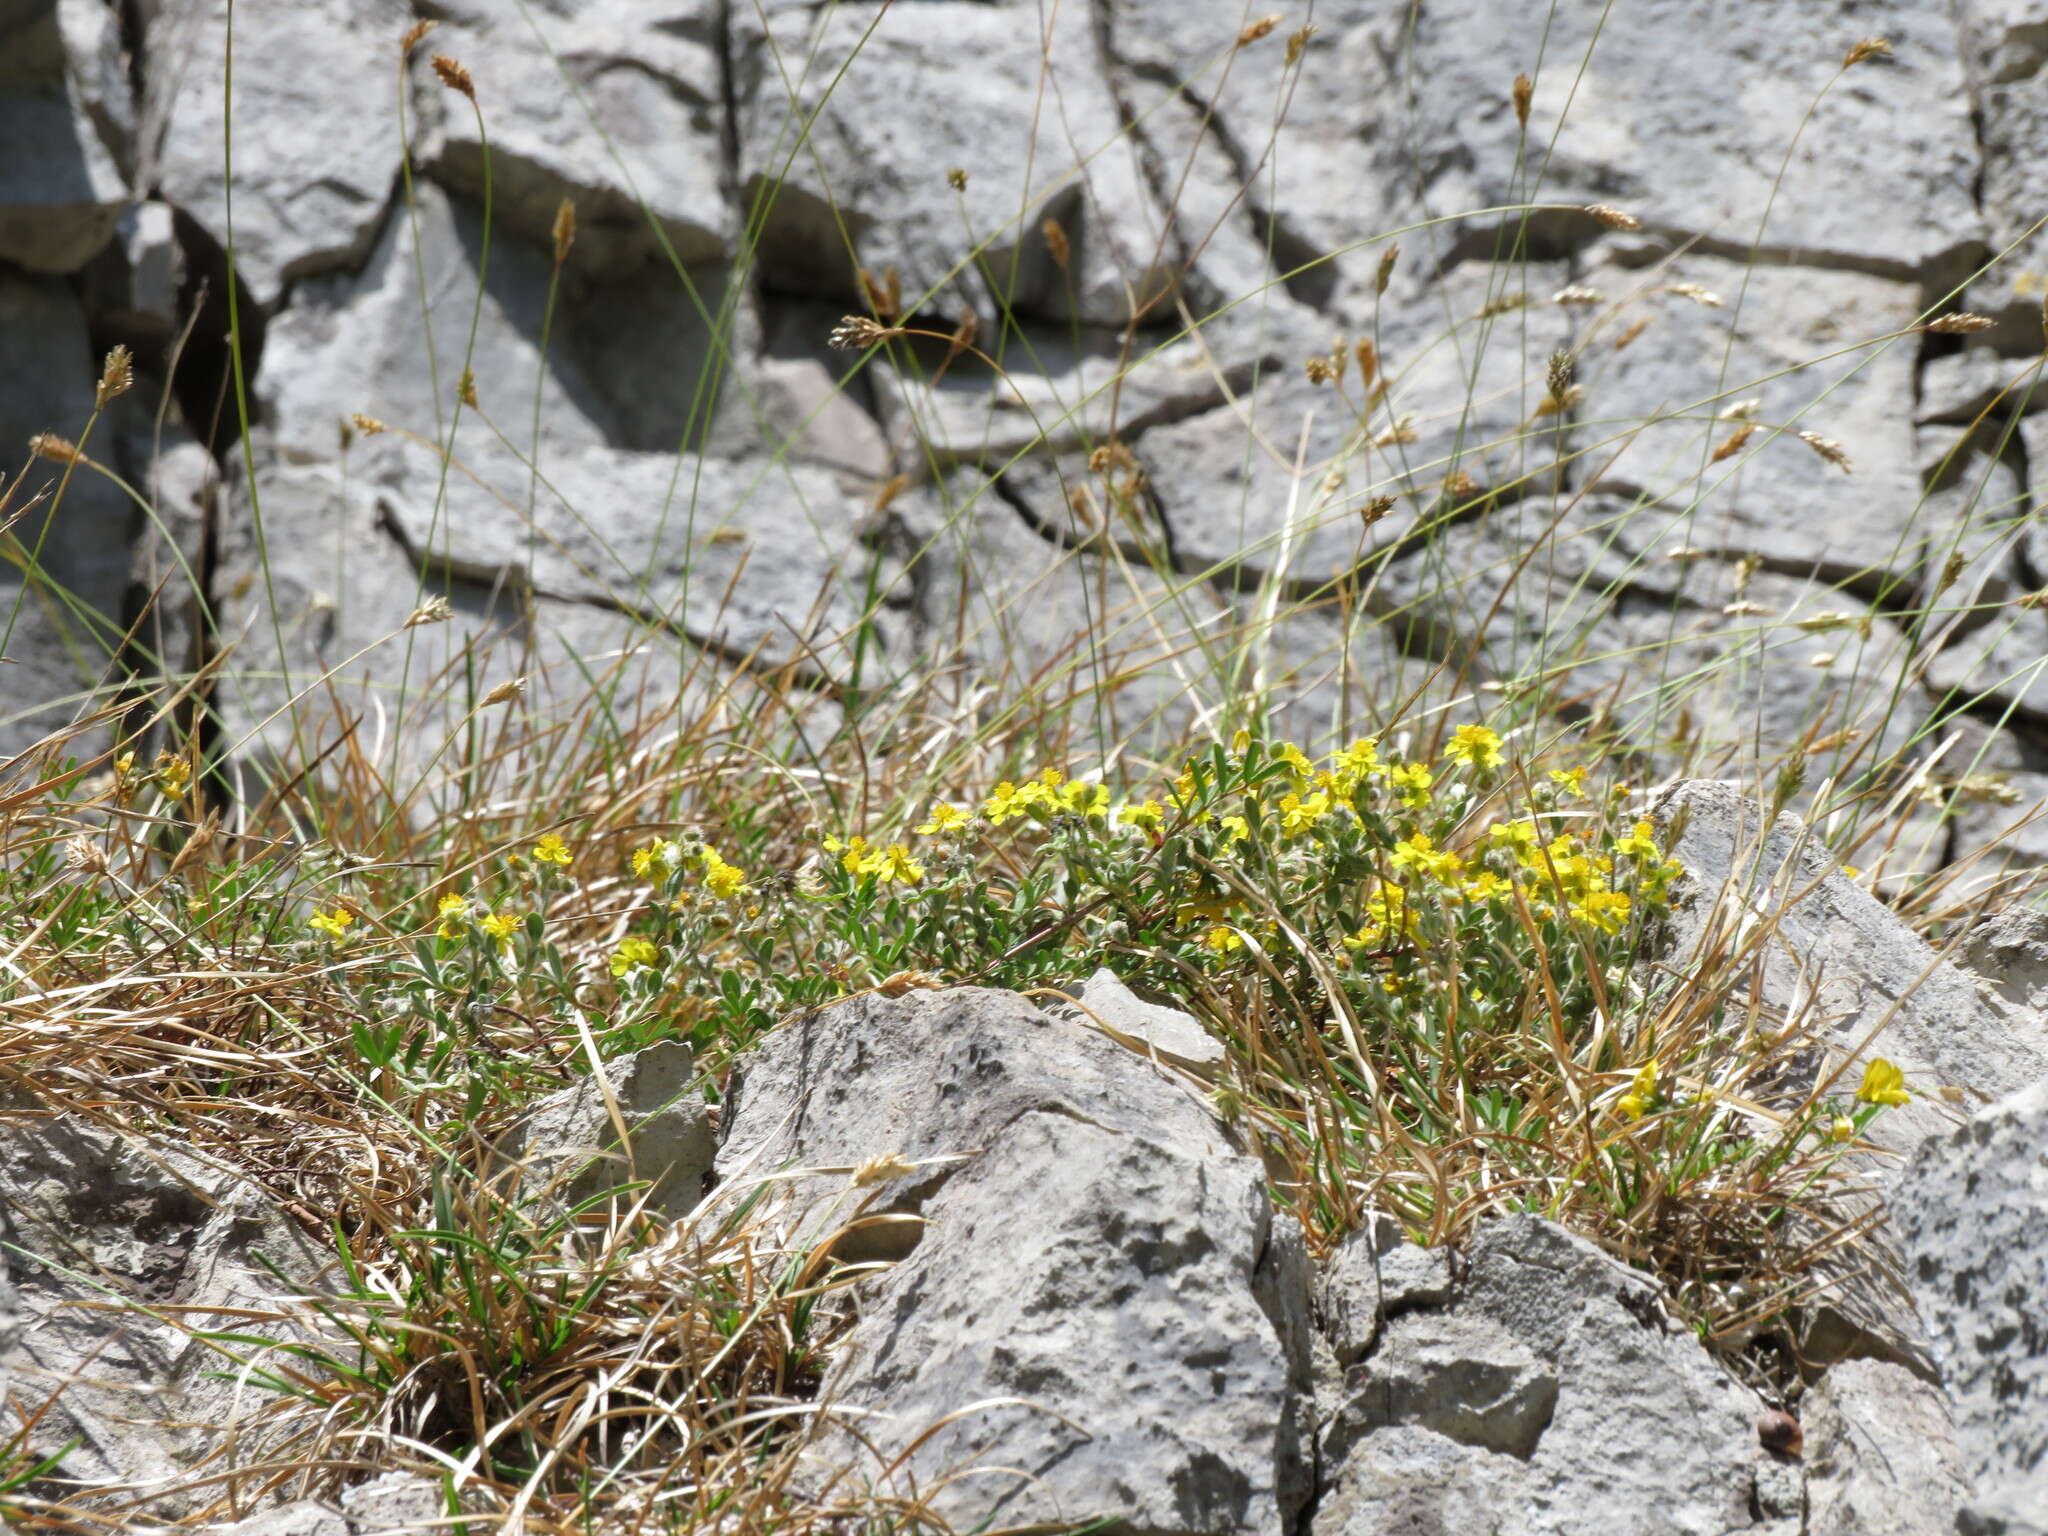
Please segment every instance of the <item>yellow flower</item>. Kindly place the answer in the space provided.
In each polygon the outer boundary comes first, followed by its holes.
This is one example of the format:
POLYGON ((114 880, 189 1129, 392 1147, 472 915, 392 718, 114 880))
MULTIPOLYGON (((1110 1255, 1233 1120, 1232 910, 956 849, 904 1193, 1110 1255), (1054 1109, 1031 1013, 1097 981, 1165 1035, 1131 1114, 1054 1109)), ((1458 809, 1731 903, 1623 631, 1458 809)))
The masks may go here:
POLYGON ((1510 889, 1510 882, 1491 871, 1482 870, 1467 881, 1462 892, 1468 900, 1477 901, 1491 900, 1510 889))
POLYGON ((1365 905, 1366 919, 1356 934, 1346 937, 1343 941, 1347 947, 1356 950, 1380 947, 1390 934, 1411 939, 1416 937, 1417 911, 1406 890, 1398 885, 1381 885, 1368 895, 1365 905))
POLYGON ((1617 1101, 1617 1109, 1630 1120, 1638 1119, 1653 1107, 1659 1095, 1660 1069, 1658 1061, 1653 1058, 1642 1066, 1635 1075, 1630 1092, 1617 1101))
POLYGON ((1584 786, 1584 782, 1588 769, 1582 765, 1566 770, 1550 770, 1548 776, 1550 780, 1559 786, 1561 790, 1575 798, 1586 798, 1587 792, 1584 786))
POLYGON ((1021 795, 1016 785, 1006 780, 998 783, 990 798, 983 804, 982 813, 992 824, 999 825, 1025 814, 1030 807, 1031 799, 1028 795, 1021 795))
POLYGON ((1226 834, 1226 844, 1247 839, 1251 835, 1247 819, 1241 815, 1229 815, 1221 818, 1219 824, 1226 834))
POLYGON ((155 762, 155 778, 163 793, 173 799, 182 798, 190 782, 191 772, 189 765, 184 759, 161 751, 155 762))
POLYGON ((1622 1097, 1617 1103, 1617 1110, 1629 1120, 1640 1119, 1651 1107, 1650 1100, 1640 1094, 1633 1092, 1622 1097))
POLYGON ((438 903, 439 925, 437 931, 439 936, 445 939, 459 938, 462 932, 461 921, 468 913, 469 903, 467 898, 452 893, 443 896, 438 903))
POLYGON ((1445 758, 1462 762, 1487 772, 1499 768, 1503 763, 1502 740, 1498 734, 1485 726, 1468 724, 1458 727, 1445 749, 1445 758))
POLYGON ((1333 767, 1340 776, 1349 776, 1355 784, 1356 779, 1378 770, 1381 766, 1377 750, 1377 738, 1368 737, 1355 740, 1350 746, 1336 752, 1332 758, 1333 767))
POLYGON ((1240 728, 1233 733, 1231 748, 1232 753, 1241 757, 1248 749, 1252 740, 1252 734, 1248 729, 1240 728))
POLYGON ((856 836, 843 842, 836 837, 828 837, 823 844, 826 851, 840 854, 841 867, 850 875, 858 875, 864 872, 863 866, 871 856, 870 846, 863 836, 856 836))
POLYGON ((1868 1063, 1856 1096, 1861 1101, 1878 1105, 1902 1106, 1910 1102, 1911 1096, 1904 1086, 1903 1072, 1897 1065, 1879 1056, 1868 1063))
POLYGON ((970 818, 965 810, 948 802, 941 801, 933 803, 928 820, 915 829, 917 833, 928 836, 948 834, 969 824, 970 818))
POLYGON ((1587 890, 1581 899, 1571 904, 1570 910, 1575 917, 1604 933, 1612 935, 1620 932, 1630 913, 1631 899, 1626 893, 1600 889, 1587 890))
POLYGON ((309 925, 316 930, 326 933, 338 941, 346 938, 347 930, 354 920, 354 914, 346 909, 338 906, 330 913, 324 913, 316 907, 309 921, 309 925))
POLYGON ((484 915, 478 921, 478 926, 487 934, 507 949, 511 947, 512 940, 522 923, 522 918, 514 913, 502 913, 484 915))
POLYGON ((1330 797, 1320 790, 1305 799, 1291 793, 1283 796, 1279 802, 1280 824, 1283 836, 1293 837, 1302 835, 1312 830, 1317 822, 1329 813, 1331 806, 1330 797))
POLYGON ((1410 809, 1422 809, 1430 804, 1430 788, 1434 780, 1427 766, 1421 763, 1410 763, 1404 766, 1396 766, 1386 770, 1387 781, 1401 794, 1402 805, 1410 809))
POLYGON ((531 849, 531 856, 536 862, 557 865, 565 869, 570 865, 572 856, 570 848, 559 835, 551 833, 543 836, 531 849))
POLYGON ((1636 823, 1632 835, 1615 841, 1615 852, 1631 857, 1646 860, 1660 857, 1660 852, 1654 840, 1654 827, 1649 820, 1641 820, 1636 823))
POLYGON ((906 844, 892 844, 885 850, 879 849, 869 852, 860 865, 858 873, 878 876, 884 880, 909 885, 919 884, 924 876, 924 867, 913 858, 906 844))
POLYGON ((1313 765, 1301 749, 1293 742, 1280 742, 1274 749, 1275 758, 1287 764, 1299 779, 1308 780, 1313 774, 1313 765))
POLYGON ((1852 1119, 1845 1115, 1837 1115, 1826 1125, 1824 1133, 1828 1140, 1837 1143, 1845 1143, 1853 1140, 1856 1134, 1856 1128, 1852 1119))
POLYGON ((681 855, 679 846, 670 839, 656 838, 644 848, 635 850, 632 856, 632 865, 635 875, 644 878, 658 878, 671 872, 679 865, 681 855))
POLYGON ((1455 852, 1437 849, 1428 834, 1416 833, 1397 842, 1389 861, 1394 869, 1412 869, 1427 876, 1455 876, 1462 866, 1462 860, 1455 852))
POLYGON ((612 976, 621 978, 638 969, 655 967, 659 958, 659 951, 652 941, 636 937, 624 940, 610 958, 610 968, 612 976))
POLYGON ((1540 839, 1538 831, 1533 821, 1525 818, 1511 822, 1493 824, 1488 831, 1489 840, 1511 850, 1518 862, 1528 868, 1537 865, 1536 854, 1540 839))
POLYGON ((744 888, 745 878, 742 870, 728 863, 713 849, 706 847, 703 858, 703 878, 705 886, 717 897, 724 900, 730 900, 738 896, 744 888))
POLYGON ((1141 803, 1124 805, 1118 813, 1118 818, 1124 826, 1144 829, 1156 829, 1162 824, 1165 814, 1163 806, 1155 799, 1149 799, 1141 803))
POLYGON ((1107 809, 1109 798, 1108 790, 1101 785, 1075 779, 1067 783, 1059 792, 1059 798, 1064 809, 1070 813, 1086 817, 1100 814, 1107 809))
POLYGON ((1235 928, 1219 923, 1209 928, 1202 936, 1200 941, 1203 947, 1219 955, 1226 955, 1244 947, 1244 941, 1241 935, 1235 928))

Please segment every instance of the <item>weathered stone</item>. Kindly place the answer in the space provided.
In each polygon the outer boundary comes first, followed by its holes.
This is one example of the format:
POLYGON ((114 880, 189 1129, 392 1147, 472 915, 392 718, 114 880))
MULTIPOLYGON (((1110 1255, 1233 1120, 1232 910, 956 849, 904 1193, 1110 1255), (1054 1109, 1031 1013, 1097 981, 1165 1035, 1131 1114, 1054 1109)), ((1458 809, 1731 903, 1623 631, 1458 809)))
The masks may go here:
POLYGON ((720 48, 726 13, 710 0, 571 0, 531 14, 507 10, 489 0, 455 0, 436 9, 444 24, 414 56, 427 132, 422 156, 435 176, 466 198, 481 199, 484 187, 484 141, 470 102, 437 86, 428 70, 429 54, 448 54, 470 71, 488 129, 492 203, 503 226, 540 245, 549 243, 559 204, 566 198, 576 205, 576 237, 569 259, 577 269, 609 277, 629 272, 655 254, 688 266, 716 263, 725 257, 734 219, 723 181, 724 97, 720 48))
POLYGON ((112 8, 98 0, 63 0, 29 7, 22 14, 0 15, 0 145, 0 259, 37 272, 70 272, 82 266, 111 239, 128 189, 116 158, 127 116, 126 81, 108 74, 108 48, 118 53, 118 23, 112 8))
POLYGON ((1731 262, 1691 257, 1648 274, 1608 265, 1583 279, 1614 302, 1639 291, 1642 297, 1617 311, 1607 330, 1641 316, 1651 324, 1627 349, 1604 357, 1591 345, 1578 373, 1586 395, 1580 414, 1602 425, 1587 454, 1602 488, 1655 499, 1685 515, 1684 542, 1732 559, 1755 554, 1771 570, 1875 592, 1918 573, 1925 534, 1915 516, 1921 493, 1913 430, 1914 357, 1903 341, 1813 360, 1914 321, 1921 307, 1918 290, 1908 283, 1803 267, 1744 269, 1731 262), (1761 427, 1733 457, 1715 464, 1710 455, 1736 428, 1721 413, 1753 399, 1761 427), (1793 435, 1803 431, 1840 446, 1851 466, 1848 471, 1793 435), (1722 301, 1711 307, 1667 291, 1676 282, 1698 282, 1722 301))
POLYGON ((1801 1401, 1807 1500, 1806 1536, 1915 1536, 1952 1530, 1966 1491, 1947 1400, 1940 1389, 1897 1363, 1852 1358, 1835 1364, 1801 1401))
POLYGON ((498 1144, 497 1156, 522 1164, 525 1194, 546 1193, 570 1207, 632 1182, 645 1181, 648 1187, 624 1197, 668 1218, 687 1215, 698 1203, 715 1155, 710 1120, 701 1092, 691 1093, 694 1059, 687 1043, 666 1040, 605 1064, 610 1103, 594 1077, 539 1100, 498 1144), (627 1133, 623 1142, 611 1106, 615 1105, 627 1133))
POLYGON ((1955 1433, 1973 1491, 1957 1529, 2037 1536, 2048 1524, 2048 1335, 2039 1301, 2048 1289, 2048 1082, 2037 1081, 1982 1111, 1963 1127, 1923 1143, 1893 1192, 1891 1223, 1908 1261, 1907 1275, 1930 1333, 1954 1409, 1955 1433))
POLYGON ((1170 292, 1171 264, 1161 215, 1101 68, 1089 13, 934 1, 911 11, 862 3, 817 9, 787 5, 736 13, 734 77, 740 123, 740 200, 764 208, 760 252, 774 282, 860 300, 856 271, 897 272, 907 309, 916 310, 930 294, 937 314, 999 306, 1027 317, 1120 326, 1170 292), (950 187, 944 154, 957 153, 966 176, 964 188, 950 187), (1048 220, 1060 225, 1067 260, 1059 261, 1043 229, 1048 220))
MULTIPOLYGON (((1904 922, 1845 877, 1817 835, 1786 814, 1766 828, 1760 806, 1720 782, 1688 780, 1661 799, 1653 814, 1665 825, 1683 811, 1685 826, 1669 852, 1688 872, 1676 892, 1669 938, 1659 965, 1679 974, 1694 969, 1703 949, 1729 942, 1751 914, 1769 930, 1759 950, 1764 1003, 1816 1030, 1833 1051, 1824 1070, 1842 1073, 1853 1088, 1866 1059, 1883 1055, 1907 1068, 1917 1095, 1914 1104, 1890 1111, 1873 1132, 1901 1151, 1945 1123, 1925 1099, 1936 1083, 1953 1085, 1986 1099, 2035 1081, 2048 1064, 2048 1020, 1991 1005, 1966 974, 1927 946, 1904 922)), ((1824 1064, 1814 1059, 1807 1070, 1818 1075, 1824 1064)))
POLYGON ((230 124, 221 85, 229 43, 228 0, 161 0, 151 8, 143 44, 147 56, 142 183, 194 218, 223 247, 232 239, 236 270, 262 305, 275 305, 292 279, 358 263, 366 256, 395 192, 402 148, 396 131, 367 131, 367 122, 394 118, 402 77, 397 46, 413 15, 403 0, 312 0, 233 8, 233 118, 230 124), (232 160, 224 147, 232 127, 232 160))
MULTIPOLYGON (((24 512, 10 534, 33 559, 35 574, 24 593, 23 571, 13 562, 0 563, 0 630, 10 662, 0 669, 0 762, 94 706, 119 641, 135 515, 124 493, 100 474, 26 455, 29 438, 45 431, 75 442, 92 414, 98 369, 79 304, 60 279, 0 272, 0 463, 8 474, 9 512, 24 512)), ((102 440, 88 440, 88 451, 108 452, 102 440)), ((70 749, 82 753, 90 743, 81 738, 70 749)))
POLYGON ((1471 1243, 1467 1271, 1449 1305, 1410 1311, 1389 1322, 1377 1349, 1347 1375, 1346 1403, 1325 1437, 1324 1497, 1316 1513, 1316 1531, 1349 1536, 1500 1530, 1502 1512, 1513 1511, 1516 1532, 1576 1532, 1602 1528, 1711 1533, 1772 1529, 1753 1514, 1760 1457, 1752 1424, 1758 1404, 1687 1331, 1663 1317, 1654 1285, 1551 1223, 1517 1216, 1481 1225, 1471 1243))
POLYGON ((1076 994, 1081 1017, 1131 1049, 1186 1070, 1212 1076, 1220 1069, 1225 1053, 1223 1044, 1186 1011, 1141 1000, 1107 967, 1099 967, 1076 994))
MULTIPOLYGON (((903 1453, 893 1487, 918 1487, 957 1524, 1067 1522, 1112 1513, 1141 1530, 1219 1533, 1283 1530, 1307 1498, 1308 1281, 1299 1242, 1265 1196, 1262 1174, 1191 1091, 1102 1034, 999 994, 968 990, 860 1000, 789 1024, 741 1064, 728 1104, 718 1174, 743 1186, 785 1167, 848 1169, 893 1153, 916 1165, 873 1198, 868 1214, 919 1218, 897 1238, 895 1267, 863 1285, 858 1319, 823 1394, 885 1460, 903 1453), (945 1482, 939 1477, 973 1466, 1007 1468, 945 1482)), ((801 1229, 813 1240, 849 1215, 862 1192, 840 1172, 807 1179, 792 1194, 815 1201, 801 1229)), ((856 1483, 877 1473, 848 1437, 835 1434, 820 1449, 826 1466, 856 1463, 856 1483)), ((874 1256, 842 1239, 840 1254, 874 1256)))

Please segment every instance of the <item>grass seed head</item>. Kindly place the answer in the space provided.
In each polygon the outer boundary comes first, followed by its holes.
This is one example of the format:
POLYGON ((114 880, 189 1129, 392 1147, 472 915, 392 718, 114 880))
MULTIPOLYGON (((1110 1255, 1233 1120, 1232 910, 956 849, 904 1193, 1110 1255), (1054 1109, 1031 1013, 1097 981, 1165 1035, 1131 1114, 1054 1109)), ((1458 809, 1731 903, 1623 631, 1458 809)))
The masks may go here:
POLYGON ((1853 473, 1853 465, 1842 444, 1810 430, 1802 430, 1796 435, 1825 461, 1839 468, 1846 474, 1853 473))
POLYGON ((1991 329, 1995 323, 1990 317, 1970 312, 1952 312, 1936 319, 1922 328, 1927 332, 1939 334, 1966 334, 1991 329))
POLYGON ((1848 50, 1843 61, 1843 69, 1850 68, 1873 59, 1892 56, 1892 49, 1888 39, 1882 36, 1875 36, 1859 40, 1848 50))
POLYGON ((1304 52, 1316 29, 1313 24, 1305 25, 1289 37, 1284 62, 1285 67, 1291 68, 1298 63, 1304 52))
POLYGON ((63 464, 77 464, 85 461, 85 457, 73 442, 59 434, 45 432, 32 436, 28 446, 32 455, 43 460, 63 464))
POLYGON ((1400 248, 1398 244, 1391 244, 1382 252, 1377 268, 1375 280, 1375 296, 1383 296, 1388 288, 1399 253, 1400 248))
POLYGON ((400 42, 401 59, 408 59, 421 40, 439 24, 436 20, 422 19, 414 23, 402 36, 400 42))
POLYGON ((1284 17, 1276 13, 1264 16, 1253 22, 1241 31, 1235 44, 1239 48, 1248 47, 1272 33, 1284 17))
POLYGON ((849 350, 863 350, 903 334, 902 327, 886 326, 869 316, 849 315, 844 317, 828 336, 828 345, 836 349, 849 350))
POLYGON ((576 233, 576 215, 574 202, 566 196, 559 202, 552 229, 554 263, 558 268, 564 263, 573 245, 576 233))
POLYGON ((1724 308, 1724 302, 1718 295, 1698 284, 1689 282, 1669 285, 1666 291, 1706 308, 1724 308))
POLYGON ((1058 221, 1049 217, 1041 223, 1041 232, 1051 259, 1063 272, 1069 268, 1071 252, 1067 235, 1058 221))
POLYGON ((129 391, 133 387, 134 375, 132 355, 127 345, 117 344, 107 352, 96 394, 96 408, 102 408, 112 400, 129 391))
POLYGON ((967 188, 969 179, 967 170, 963 167, 956 166, 947 171, 947 180, 950 187, 957 193, 963 193, 967 188))
POLYGON ((1753 422, 1744 422, 1728 435, 1711 453, 1711 462, 1722 462, 1740 452, 1757 429, 1757 424, 1753 422))
POLYGON ((1640 218, 1616 206, 1605 204, 1594 204, 1585 206, 1584 211, 1605 226, 1625 231, 1637 231, 1643 227, 1640 218))
POLYGON ((469 72, 460 63, 445 55, 435 54, 431 60, 431 67, 446 88, 457 92, 472 102, 476 101, 475 89, 469 72))
POLYGON ((1514 79, 1511 90, 1512 101, 1519 127, 1526 129, 1533 97, 1533 82, 1526 73, 1518 73, 1514 79))
POLYGON ((436 594, 428 597, 409 614, 401 627, 405 629, 447 622, 453 618, 453 611, 447 597, 436 594))
POLYGON ((484 695, 478 704, 478 708, 485 708, 519 698, 523 694, 528 680, 522 676, 499 684, 484 695))
POLYGON ((381 434, 389 430, 386 424, 379 419, 364 413, 352 413, 349 419, 355 429, 367 437, 381 434))

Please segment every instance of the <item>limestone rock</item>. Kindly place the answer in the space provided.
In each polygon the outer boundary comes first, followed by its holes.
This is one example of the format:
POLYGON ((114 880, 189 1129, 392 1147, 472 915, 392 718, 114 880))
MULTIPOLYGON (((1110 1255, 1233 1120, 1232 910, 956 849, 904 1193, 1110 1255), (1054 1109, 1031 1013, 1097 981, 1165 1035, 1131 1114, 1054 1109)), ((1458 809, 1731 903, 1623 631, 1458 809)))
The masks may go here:
POLYGON ((909 311, 926 304, 941 316, 989 306, 991 296, 1029 317, 1119 326, 1170 291, 1170 264, 1162 218, 1099 62, 1089 15, 1079 10, 1045 11, 937 0, 911 11, 862 3, 817 10, 785 4, 735 15, 741 201, 763 204, 762 255, 775 282, 858 299, 857 268, 896 273, 909 311), (1043 228, 1056 221, 1067 257, 1063 264, 1043 228), (949 186, 947 155, 967 173, 962 189, 949 186), (799 148, 796 124, 809 128, 799 148))
MULTIPOLYGON (((1218 1533, 1283 1530, 1306 1500, 1307 1278, 1299 1238, 1270 1207, 1260 1170, 1190 1091, 1107 1037, 1001 994, 964 990, 859 1000, 788 1024, 740 1067, 718 1158, 720 1179, 745 1183, 785 1167, 848 1168, 894 1153, 919 1166, 878 1190, 868 1213, 917 1217, 897 1265, 863 1286, 858 1319, 824 1395, 884 1457, 906 1453, 894 1486, 920 1486, 957 1524, 1061 1522, 1114 1513, 1141 1530, 1218 1533), (927 1439, 911 1443, 947 1415, 971 1409, 927 1439), (940 1476, 980 1465, 990 1469, 940 1485, 940 1476)), ((862 1193, 841 1175, 819 1175, 798 1190, 843 1220, 862 1193)), ((855 1480, 874 1478, 875 1466, 842 1435, 821 1448, 828 1465, 856 1456, 855 1480)))
POLYGON ((1340 1410, 1325 1436, 1324 1494, 1315 1529, 1350 1536, 1502 1529, 1502 1512, 1513 1511, 1513 1530, 1546 1534, 1605 1528, 1719 1533, 1773 1528, 1754 1514, 1763 1461, 1752 1424, 1759 1405, 1688 1332, 1662 1317, 1653 1283, 1617 1265, 1582 1240, 1536 1218, 1516 1217, 1482 1224, 1471 1242, 1466 1273, 1447 1303, 1408 1311, 1389 1321, 1375 1349, 1346 1372, 1340 1410))
POLYGON ((1899 1365, 1879 1360, 1854 1359, 1837 1362, 1801 1401, 1805 1451, 1808 1536, 1911 1536, 1953 1530, 1965 1487, 1947 1400, 1940 1388, 1899 1365))
POLYGON ((687 1215, 697 1204, 715 1155, 709 1117, 701 1092, 690 1092, 695 1065, 689 1045, 672 1039, 605 1064, 605 1078, 629 1136, 623 1147, 605 1098, 594 1077, 539 1100, 497 1147, 499 1158, 524 1164, 524 1190, 529 1194, 545 1190, 570 1207, 630 1182, 646 1181, 649 1187, 621 1198, 629 1202, 645 1200, 650 1211, 672 1217, 687 1215))
POLYGON ((1213 1075, 1220 1067, 1225 1054, 1223 1045, 1186 1011, 1140 1000, 1108 967, 1098 968, 1077 993, 1081 1017, 1137 1052, 1198 1073, 1213 1075))
POLYGON ((288 282, 311 273, 358 264, 368 252, 396 189, 401 147, 395 130, 369 131, 367 123, 395 120, 402 81, 397 47, 413 16, 405 0, 296 0, 290 4, 233 8, 233 183, 227 182, 223 144, 230 126, 221 87, 229 40, 227 0, 160 0, 148 9, 142 182, 194 218, 223 247, 232 233, 236 268, 261 305, 275 305, 288 282))
POLYGON ((2048 1290, 2048 1082, 2037 1081, 1981 1111, 1956 1131, 1923 1143, 1894 1190, 1891 1220, 1953 1404, 1956 1437, 1973 1491, 1959 1529, 2036 1536, 2048 1526, 2048 1339, 2037 1299, 2048 1290))
POLYGON ((72 272, 85 264, 112 236, 129 189, 118 159, 131 116, 118 60, 118 21, 113 7, 100 0, 46 0, 0 11, 0 145, 0 259, 38 273, 72 272))
POLYGON ((723 10, 707 0, 574 0, 526 14, 486 0, 459 0, 436 7, 443 24, 414 55, 428 135, 422 155, 435 177, 467 199, 482 198, 483 144, 469 102, 439 87, 428 72, 428 56, 440 52, 461 61, 473 79, 488 127, 493 203, 503 226, 545 247, 563 198, 576 206, 576 237, 569 257, 575 269, 609 278, 629 273, 651 255, 689 267, 717 262, 726 255, 734 219, 724 180, 723 10))

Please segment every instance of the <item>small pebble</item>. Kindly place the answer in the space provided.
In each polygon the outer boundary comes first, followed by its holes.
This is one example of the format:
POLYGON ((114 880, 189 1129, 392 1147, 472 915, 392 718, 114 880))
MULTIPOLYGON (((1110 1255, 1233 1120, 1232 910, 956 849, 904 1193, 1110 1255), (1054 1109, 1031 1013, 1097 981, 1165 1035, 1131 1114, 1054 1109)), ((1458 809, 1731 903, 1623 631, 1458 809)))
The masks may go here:
POLYGON ((1781 1410, 1770 1410, 1759 1416, 1757 1426, 1759 1440, 1764 1448, 1774 1453, 1798 1457, 1802 1449, 1803 1435, 1799 1422, 1789 1414, 1781 1410))

